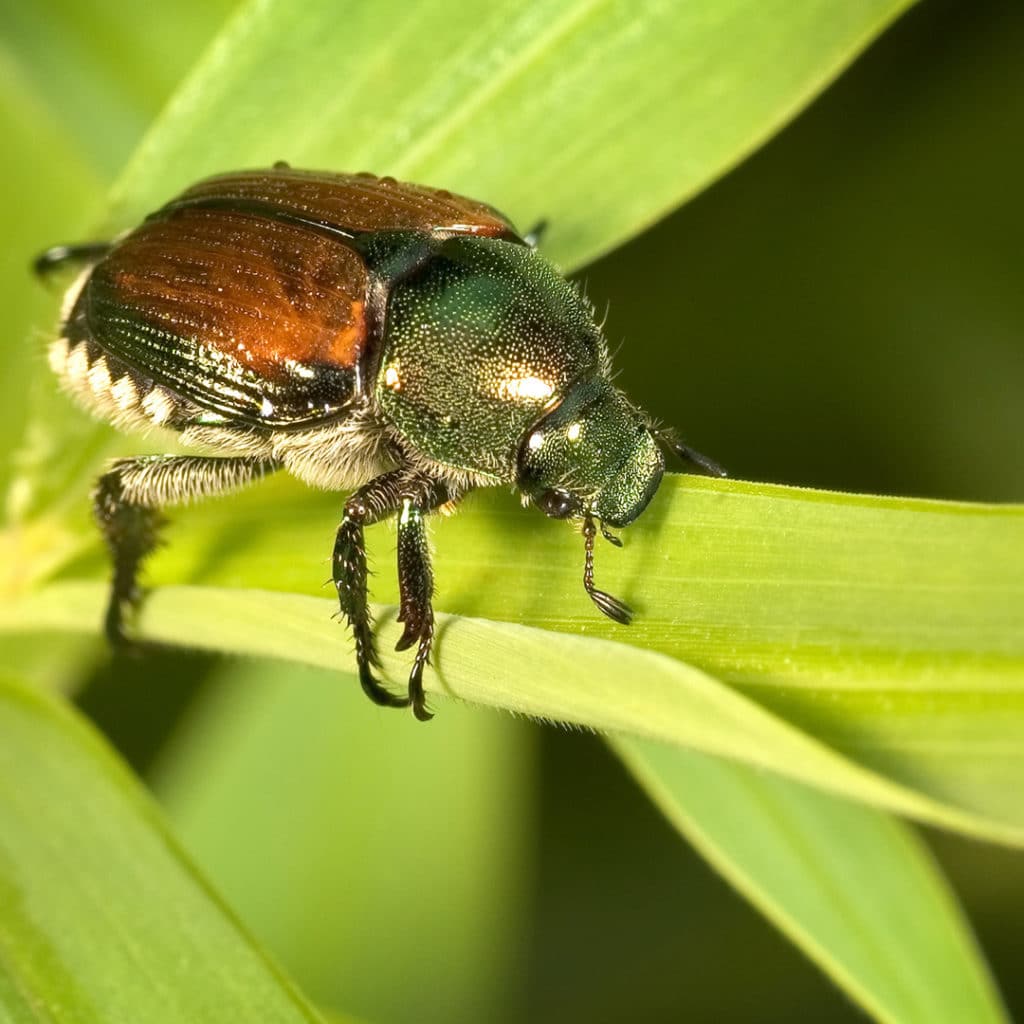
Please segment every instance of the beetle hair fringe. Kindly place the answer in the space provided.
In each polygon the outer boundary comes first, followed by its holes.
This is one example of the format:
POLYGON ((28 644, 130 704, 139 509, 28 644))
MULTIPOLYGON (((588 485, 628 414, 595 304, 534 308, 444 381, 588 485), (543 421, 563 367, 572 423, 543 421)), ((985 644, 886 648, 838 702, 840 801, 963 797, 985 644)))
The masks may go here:
POLYGON ((231 492, 249 484, 276 470, 278 465, 269 460, 205 459, 200 456, 153 456, 120 460, 114 463, 112 470, 119 476, 122 496, 130 504, 154 508, 172 505, 186 505, 198 499, 231 492))

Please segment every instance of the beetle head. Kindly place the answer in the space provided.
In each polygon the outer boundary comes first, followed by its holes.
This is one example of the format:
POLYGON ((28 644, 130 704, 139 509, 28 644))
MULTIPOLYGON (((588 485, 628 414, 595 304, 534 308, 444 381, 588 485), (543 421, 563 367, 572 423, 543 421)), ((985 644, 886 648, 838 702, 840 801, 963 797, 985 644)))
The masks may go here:
POLYGON ((575 384, 559 405, 542 417, 526 435, 518 455, 518 485, 525 495, 545 513, 554 518, 598 519, 603 524, 620 528, 634 521, 644 510, 658 488, 664 468, 663 455, 644 418, 607 380, 597 378, 575 384))

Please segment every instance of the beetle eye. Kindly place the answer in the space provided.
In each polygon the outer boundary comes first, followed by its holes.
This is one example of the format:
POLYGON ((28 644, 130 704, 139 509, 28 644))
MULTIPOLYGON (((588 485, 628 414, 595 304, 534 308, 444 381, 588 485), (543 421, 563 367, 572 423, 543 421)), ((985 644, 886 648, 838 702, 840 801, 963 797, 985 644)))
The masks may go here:
POLYGON ((562 519, 569 517, 578 507, 576 500, 567 492, 561 489, 550 489, 543 492, 537 499, 537 503, 541 510, 551 518, 562 519))

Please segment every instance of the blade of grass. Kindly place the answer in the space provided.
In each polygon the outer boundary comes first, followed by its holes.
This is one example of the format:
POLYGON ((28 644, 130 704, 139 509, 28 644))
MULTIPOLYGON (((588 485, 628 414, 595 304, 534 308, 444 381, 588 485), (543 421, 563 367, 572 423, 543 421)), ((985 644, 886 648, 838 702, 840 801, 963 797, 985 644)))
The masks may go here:
MULTIPOLYGON (((1021 827, 1024 813, 1024 508, 870 497, 670 475, 644 517, 624 534, 625 551, 599 550, 598 583, 638 608, 635 624, 624 630, 593 611, 580 586, 582 553, 580 536, 495 492, 473 496, 463 514, 438 520, 433 526, 439 609, 477 617, 610 638, 691 664, 858 763, 937 799, 1021 827)), ((331 530, 339 512, 337 497, 313 495, 283 478, 233 498, 182 511, 167 546, 152 563, 153 583, 188 582, 323 594, 331 530)), ((368 532, 375 565, 374 597, 395 604, 393 535, 384 526, 368 532)))
POLYGON ((113 222, 126 223, 197 175, 244 164, 267 165, 276 160, 347 170, 370 169, 471 191, 528 222, 555 216, 550 241, 559 260, 578 265, 632 235, 727 169, 792 116, 905 7, 908 0, 854 0, 839 7, 810 0, 750 4, 744 0, 701 0, 683 5, 550 0, 517 7, 481 6, 472 18, 456 17, 444 0, 425 0, 412 6, 399 0, 349 3, 342 18, 329 0, 295 4, 274 0, 245 5, 145 139, 119 186, 113 222))
POLYGON ((180 853, 151 800, 92 729, 65 706, 6 678, 0 680, 0 1001, 0 1010, 15 1020, 76 1024, 118 1020, 147 1024, 236 1020, 279 1022, 319 1021, 319 1016, 257 948, 180 853))
POLYGON ((297 164, 389 173, 479 194, 528 224, 544 216, 553 218, 550 242, 556 258, 575 266, 644 228, 742 158, 792 116, 903 9, 908 0, 850 0, 839 7, 812 0, 705 0, 669 5, 647 0, 629 5, 598 0, 544 0, 526 5, 483 5, 471 18, 455 17, 447 0, 363 0, 347 4, 342 18, 331 0, 311 0, 299 7, 284 0, 245 4, 156 124, 119 183, 112 223, 127 224, 195 176, 228 167, 287 159, 297 164))
POLYGON ((742 765, 634 738, 611 736, 610 741, 638 781, 678 831, 695 846, 719 872, 874 1018, 888 1024, 949 1024, 1008 1021, 985 964, 955 898, 929 852, 911 829, 885 815, 742 765))
MULTIPOLYGON (((499 622, 438 616, 437 678, 428 679, 428 690, 537 717, 658 739, 754 764, 855 799, 994 841, 1024 846, 1024 827, 1011 816, 987 816, 970 806, 936 798, 924 788, 914 789, 863 767, 694 667, 656 653, 595 638, 586 638, 499 622)), ((151 594, 140 617, 140 636, 160 642, 291 660, 320 667, 336 667, 343 656, 327 622, 332 603, 322 599, 252 590, 236 591, 205 587, 163 587, 151 594)), ((56 583, 0 610, 0 629, 91 630, 99 623, 106 595, 101 584, 56 583)), ((391 609, 380 631, 384 667, 393 679, 408 671, 407 659, 390 652, 400 634, 391 609)))
POLYGON ((431 1020, 499 1020, 512 990, 530 899, 530 852, 536 843, 530 812, 535 732, 508 718, 451 706, 431 730, 419 729, 412 717, 370 713, 358 684, 336 673, 276 662, 247 660, 226 665, 217 686, 190 715, 155 769, 155 788, 185 846, 251 928, 319 1005, 340 1005, 371 1020, 414 1020, 424 1018, 423 993, 429 991, 431 1020), (287 900, 267 899, 267 892, 288 892, 287 900), (403 983, 391 983, 398 970, 403 983))

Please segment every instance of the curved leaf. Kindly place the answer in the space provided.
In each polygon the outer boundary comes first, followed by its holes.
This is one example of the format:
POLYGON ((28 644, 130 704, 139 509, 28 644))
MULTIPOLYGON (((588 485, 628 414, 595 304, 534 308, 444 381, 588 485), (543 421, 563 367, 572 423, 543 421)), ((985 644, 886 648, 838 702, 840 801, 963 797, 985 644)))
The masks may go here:
MULTIPOLYGON (((597 582, 638 609, 636 622, 626 630, 593 611, 581 588, 582 543, 579 535, 498 493, 474 495, 461 514, 434 523, 439 610, 609 638, 686 662, 874 772, 956 807, 1024 828, 1024 508, 861 496, 670 475, 644 517, 624 534, 623 552, 604 544, 597 554, 597 582)), ((312 494, 282 478, 235 497, 182 512, 166 547, 154 561, 150 578, 156 583, 185 581, 321 594, 339 498, 312 494)), ((384 525, 369 531, 377 600, 396 603, 393 536, 384 525)), ((487 688, 491 658, 477 664, 478 686, 487 688)), ((635 685, 629 669, 610 692, 613 697, 635 685)), ((531 712, 557 718, 556 710, 541 706, 531 712)))
MULTIPOLYGON (((656 653, 603 640, 546 631, 507 623, 438 616, 437 677, 428 678, 428 690, 537 717, 658 739, 754 764, 863 801, 993 840, 1024 845, 1024 828, 1013 818, 990 817, 891 780, 856 763, 692 666, 656 653)), ((199 648, 282 658, 321 667, 337 667, 342 651, 327 625, 331 604, 321 599, 252 590, 236 591, 205 587, 161 587, 147 600, 140 623, 142 637, 199 648)), ((96 583, 53 584, 2 611, 0 629, 96 629, 101 617, 106 589, 96 583)), ((389 652, 401 632, 391 613, 380 632, 385 669, 396 679, 408 670, 408 660, 389 652)), ((396 713, 366 707, 366 713, 384 714, 398 726, 396 713)))
POLYGON ((371 1020, 408 1021, 424 1018, 423 993, 429 990, 432 1020, 496 1021, 517 984, 518 955, 527 932, 536 834, 530 814, 536 734, 521 723, 466 707, 447 707, 432 729, 421 729, 409 715, 387 721, 370 715, 360 688, 336 673, 269 661, 233 660, 224 664, 216 689, 191 711, 156 767, 154 786, 182 842, 252 930, 318 1005, 340 1005, 371 1020), (267 893, 285 893, 288 899, 267 899, 267 893))
POLYGON ((202 173, 287 159, 295 164, 356 171, 366 169, 465 191, 502 207, 525 224, 550 215, 552 253, 566 264, 579 265, 639 231, 741 159, 795 113, 904 8, 909 0, 850 0, 839 6, 815 0, 694 0, 682 5, 648 0, 540 0, 527 5, 485 4, 463 17, 445 0, 357 0, 340 9, 330 1, 261 0, 244 6, 178 93, 143 143, 118 187, 112 223, 122 227, 202 173))
POLYGON ((893 1024, 947 1024, 995 1022, 1008 1019, 965 919, 935 862, 913 831, 885 815, 739 764, 636 739, 612 736, 611 744, 668 819, 736 888, 876 1019, 893 1024))
POLYGON ((91 728, 61 705, 6 679, 0 679, 0 1014, 19 1020, 74 1024, 128 1020, 142 1024, 187 1020, 192 1024, 230 1019, 283 1024, 320 1021, 319 1017, 250 940, 177 849, 151 800, 91 728))

